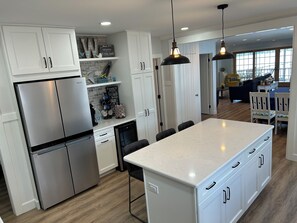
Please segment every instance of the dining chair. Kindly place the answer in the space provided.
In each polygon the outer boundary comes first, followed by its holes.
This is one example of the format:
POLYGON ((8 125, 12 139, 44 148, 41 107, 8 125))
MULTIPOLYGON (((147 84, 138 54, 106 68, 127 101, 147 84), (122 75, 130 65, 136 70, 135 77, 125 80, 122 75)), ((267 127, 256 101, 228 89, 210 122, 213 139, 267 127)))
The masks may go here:
POLYGON ((290 99, 289 97, 290 93, 275 93, 275 130, 275 134, 277 134, 278 124, 279 122, 281 125, 281 122, 288 122, 289 108, 289 103, 290 99))
POLYGON ((194 122, 191 120, 184 122, 178 125, 178 131, 181 131, 194 125, 194 122))
MULTIPOLYGON (((139 217, 132 213, 132 203, 137 200, 141 197, 144 196, 144 193, 140 195, 133 199, 131 197, 132 191, 131 182, 131 178, 133 178, 139 180, 143 182, 144 181, 143 174, 143 169, 140 167, 127 162, 126 161, 126 166, 128 170, 129 180, 129 211, 131 215, 137 219, 142 222, 146 222, 145 221, 139 218, 139 217)), ((132 153, 149 145, 149 143, 147 139, 144 139, 137 141, 127 145, 123 148, 123 155, 125 156, 132 153)))
POLYGON ((275 111, 270 109, 270 97, 269 92, 250 92, 250 100, 251 118, 251 122, 258 122, 259 119, 264 120, 262 119, 267 120, 268 124, 270 124, 272 119, 275 117, 275 111))
POLYGON ((175 129, 174 128, 170 128, 168 129, 158 133, 156 136, 156 141, 158 141, 167 137, 176 133, 175 129))

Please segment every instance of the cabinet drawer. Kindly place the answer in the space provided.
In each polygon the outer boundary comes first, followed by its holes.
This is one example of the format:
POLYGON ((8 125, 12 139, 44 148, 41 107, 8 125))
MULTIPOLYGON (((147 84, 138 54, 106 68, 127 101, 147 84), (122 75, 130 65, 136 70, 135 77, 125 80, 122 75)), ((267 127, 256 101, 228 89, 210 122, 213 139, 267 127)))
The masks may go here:
POLYGON ((234 158, 223 166, 220 170, 216 171, 213 175, 204 181, 198 188, 198 197, 199 203, 200 203, 211 194, 217 190, 222 185, 226 182, 226 180, 238 171, 241 167, 245 165, 245 158, 244 153, 241 153, 241 154, 234 158))
POLYGON ((249 158, 247 159, 249 160, 251 159, 257 154, 264 144, 268 144, 272 139, 272 131, 269 131, 269 132, 265 134, 259 139, 250 146, 245 151, 245 157, 249 158))
POLYGON ((107 128, 103 130, 98 130, 94 132, 95 140, 97 141, 101 141, 101 140, 111 136, 114 136, 114 129, 112 128, 107 128))

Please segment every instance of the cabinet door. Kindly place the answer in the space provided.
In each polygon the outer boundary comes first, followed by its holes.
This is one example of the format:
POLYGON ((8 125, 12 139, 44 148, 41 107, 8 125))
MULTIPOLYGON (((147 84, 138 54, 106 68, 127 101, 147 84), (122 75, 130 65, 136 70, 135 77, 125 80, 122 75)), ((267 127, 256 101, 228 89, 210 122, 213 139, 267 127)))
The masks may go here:
POLYGON ((222 190, 222 188, 220 188, 206 199, 206 200, 199 205, 199 223, 224 223, 225 215, 225 209, 224 198, 224 194, 222 190))
POLYGON ((241 170, 238 172, 227 181, 225 189, 227 194, 226 211, 225 209, 226 215, 226 222, 229 223, 235 223, 240 218, 244 211, 243 192, 243 185, 242 172, 241 170))
POLYGON ((12 75, 18 75, 38 73, 48 72, 48 66, 46 60, 46 55, 41 28, 37 27, 26 27, 8 26, 4 26, 3 29, 5 45, 6 45, 7 53, 12 75))
POLYGON ((140 34, 139 32, 139 37, 141 56, 141 60, 139 60, 143 63, 142 66, 142 71, 148 72, 152 72, 153 71, 152 54, 151 37, 150 33, 145 33, 141 32, 140 34))
POLYGON ((130 67, 131 74, 135 74, 141 72, 142 69, 141 69, 143 65, 142 65, 140 61, 141 61, 140 43, 139 40, 139 32, 128 32, 128 47, 129 51, 130 67))
POLYGON ((96 140, 96 148, 98 164, 99 172, 100 175, 104 173, 117 167, 118 165, 118 163, 116 151, 115 139, 114 136, 112 136, 107 138, 99 140, 96 140))
POLYGON ((258 170, 259 188, 260 193, 261 191, 266 185, 270 180, 271 176, 271 153, 272 143, 270 140, 270 142, 266 144, 262 150, 262 151, 259 152, 258 156, 261 163, 260 162, 260 166, 258 170))
POLYGON ((42 28, 47 55, 48 66, 50 67, 50 71, 56 72, 57 71, 62 71, 79 70, 79 61, 77 47, 76 42, 75 33, 73 29, 48 28, 42 28))
POLYGON ((143 86, 145 102, 145 107, 147 110, 147 117, 146 121, 147 125, 147 138, 151 144, 152 143, 155 142, 155 137, 157 133, 157 121, 156 108, 155 95, 154 78, 152 73, 147 73, 143 74, 143 86))
POLYGON ((244 200, 246 208, 247 208, 251 205, 258 195, 259 194, 258 185, 258 169, 259 161, 258 156, 255 156, 248 162, 244 168, 244 200))
POLYGON ((135 112, 136 116, 137 126, 138 137, 139 139, 143 139, 147 138, 146 129, 146 123, 147 111, 145 105, 145 96, 144 98, 145 91, 143 87, 143 78, 142 74, 135 74, 137 75, 132 75, 132 81, 133 95, 135 112))

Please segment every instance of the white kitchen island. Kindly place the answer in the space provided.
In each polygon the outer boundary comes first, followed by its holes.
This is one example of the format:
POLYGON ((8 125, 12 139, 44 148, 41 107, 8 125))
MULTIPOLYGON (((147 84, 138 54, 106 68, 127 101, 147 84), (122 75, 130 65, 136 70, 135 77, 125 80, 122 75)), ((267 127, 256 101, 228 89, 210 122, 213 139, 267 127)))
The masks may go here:
POLYGON ((149 223, 213 223, 236 222, 256 198, 270 180, 271 176, 272 126, 260 124, 217 119, 209 119, 184 130, 129 155, 124 158, 127 162, 143 167, 144 179, 148 217, 149 223))

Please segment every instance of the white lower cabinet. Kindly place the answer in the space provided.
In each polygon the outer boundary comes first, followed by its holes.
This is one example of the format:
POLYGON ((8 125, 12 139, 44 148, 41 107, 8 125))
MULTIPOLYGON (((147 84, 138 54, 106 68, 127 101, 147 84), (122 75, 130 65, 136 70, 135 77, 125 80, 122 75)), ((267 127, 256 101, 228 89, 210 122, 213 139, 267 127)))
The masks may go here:
POLYGON ((116 149, 115 136, 114 138, 113 128, 111 128, 104 131, 101 131, 95 132, 96 150, 98 163, 99 173, 101 175, 117 167, 118 163, 116 149))
POLYGON ((238 172, 231 177, 231 178, 212 194, 199 205, 199 222, 216 223, 235 222, 239 219, 242 214, 244 210, 243 193, 243 181, 242 172, 238 170, 238 172))
POLYGON ((217 172, 198 187, 198 223, 229 223, 237 222, 242 215, 254 201, 271 179, 271 171, 272 147, 271 132, 269 132, 256 141, 236 158, 226 164, 224 168, 217 172))
POLYGON ((247 208, 251 205, 258 195, 267 184, 269 181, 271 177, 271 154, 272 142, 270 141, 262 146, 259 150, 259 151, 253 158, 248 161, 244 170, 244 183, 245 191, 244 189, 245 197, 245 205, 247 208))

